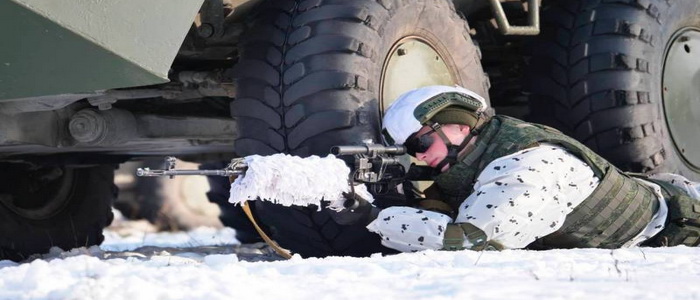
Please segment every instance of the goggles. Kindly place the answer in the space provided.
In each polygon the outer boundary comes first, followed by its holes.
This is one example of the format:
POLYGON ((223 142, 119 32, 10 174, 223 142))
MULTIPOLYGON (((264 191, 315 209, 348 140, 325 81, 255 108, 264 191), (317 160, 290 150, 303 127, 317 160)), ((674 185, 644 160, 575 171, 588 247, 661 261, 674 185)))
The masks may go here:
POLYGON ((420 136, 415 136, 415 134, 408 139, 404 144, 408 154, 415 157, 416 153, 425 153, 430 147, 434 143, 434 139, 431 134, 435 132, 435 129, 431 129, 431 130, 420 136))

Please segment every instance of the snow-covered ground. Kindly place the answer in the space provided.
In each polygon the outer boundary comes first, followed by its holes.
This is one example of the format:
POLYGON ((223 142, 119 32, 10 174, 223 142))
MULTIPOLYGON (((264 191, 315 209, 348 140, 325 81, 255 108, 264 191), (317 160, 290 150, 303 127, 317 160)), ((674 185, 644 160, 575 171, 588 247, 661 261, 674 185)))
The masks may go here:
POLYGON ((106 231, 106 242, 100 247, 53 254, 22 264, 0 260, 0 299, 302 299, 582 299, 700 299, 700 249, 683 247, 663 249, 579 250, 476 252, 429 252, 360 258, 339 257, 266 261, 274 258, 261 245, 240 247, 231 229, 200 228, 189 232, 169 233, 106 231))

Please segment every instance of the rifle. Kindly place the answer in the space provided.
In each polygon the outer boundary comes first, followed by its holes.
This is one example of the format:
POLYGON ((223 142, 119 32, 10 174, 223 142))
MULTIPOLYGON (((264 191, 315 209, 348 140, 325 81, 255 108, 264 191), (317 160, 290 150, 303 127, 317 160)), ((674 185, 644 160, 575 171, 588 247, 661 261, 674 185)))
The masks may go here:
MULTIPOLYGON (((339 156, 354 156, 354 170, 351 174, 351 182, 367 184, 369 189, 376 194, 383 194, 391 191, 406 180, 424 180, 431 177, 433 171, 429 168, 412 165, 407 173, 399 157, 407 152, 404 146, 386 146, 375 144, 367 144, 365 145, 345 145, 332 147, 330 153, 339 156)), ((168 176, 172 178, 176 176, 189 175, 222 176, 228 177, 244 175, 248 167, 243 158, 233 158, 225 168, 216 170, 194 170, 176 169, 176 158, 168 155, 165 159, 165 168, 152 170, 148 168, 138 168, 136 174, 140 177, 149 177, 168 176)))

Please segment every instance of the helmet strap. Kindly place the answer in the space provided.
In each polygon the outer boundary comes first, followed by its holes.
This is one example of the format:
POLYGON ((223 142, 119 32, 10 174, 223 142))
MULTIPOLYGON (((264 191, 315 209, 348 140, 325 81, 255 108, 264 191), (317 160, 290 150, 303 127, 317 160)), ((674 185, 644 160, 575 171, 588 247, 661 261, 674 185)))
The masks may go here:
POLYGON ((481 113, 478 117, 474 128, 471 128, 470 132, 459 145, 453 145, 444 133, 440 124, 436 123, 431 123, 430 126, 440 137, 447 147, 448 152, 445 158, 435 167, 437 170, 441 170, 446 165, 454 166, 458 161, 469 153, 472 152, 475 147, 469 147, 468 151, 463 151, 468 145, 470 141, 480 133, 480 131, 487 120, 490 120, 490 115, 481 113))
POLYGON ((435 131, 446 146, 448 151, 447 155, 436 167, 436 169, 440 170, 447 164, 455 165, 453 164, 457 162, 459 151, 464 148, 468 142, 468 138, 459 145, 453 145, 442 129, 442 127, 439 123, 431 122, 430 127, 435 131))
POLYGON ((473 136, 471 132, 465 138, 459 145, 453 145, 449 140, 443 139, 443 142, 445 142, 448 151, 446 156, 436 167, 437 170, 442 170, 443 167, 448 164, 451 166, 455 165, 458 161, 461 150, 465 148, 473 136))

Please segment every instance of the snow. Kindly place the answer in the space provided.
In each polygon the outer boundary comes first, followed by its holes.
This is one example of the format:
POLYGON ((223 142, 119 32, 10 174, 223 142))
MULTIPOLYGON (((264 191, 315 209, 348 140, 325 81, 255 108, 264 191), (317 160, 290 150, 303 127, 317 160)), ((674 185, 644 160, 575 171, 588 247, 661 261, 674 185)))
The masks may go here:
POLYGON ((199 228, 188 232, 156 233, 133 231, 123 236, 110 229, 106 231, 106 240, 102 246, 48 254, 44 258, 22 263, 0 261, 0 299, 314 299, 636 299, 700 299, 700 249, 684 247, 664 248, 635 248, 614 250, 588 249, 537 251, 513 250, 498 252, 478 252, 470 251, 448 252, 430 251, 386 256, 376 255, 365 258, 337 257, 304 259, 296 255, 290 260, 267 261, 277 259, 264 245, 240 246, 231 229, 199 228))
MULTIPOLYGON (((344 198, 342 192, 349 192, 348 177, 350 170, 343 161, 331 155, 322 158, 316 155, 305 158, 284 154, 276 154, 267 156, 254 155, 245 157, 245 162, 248 168, 244 175, 237 178, 231 185, 229 202, 239 204, 244 201, 260 199, 287 206, 295 205, 304 206, 315 205, 321 208, 321 200, 330 201, 329 207, 337 209, 343 208, 344 198)), ((373 198, 367 190, 365 184, 355 186, 355 193, 372 203, 373 198)))

